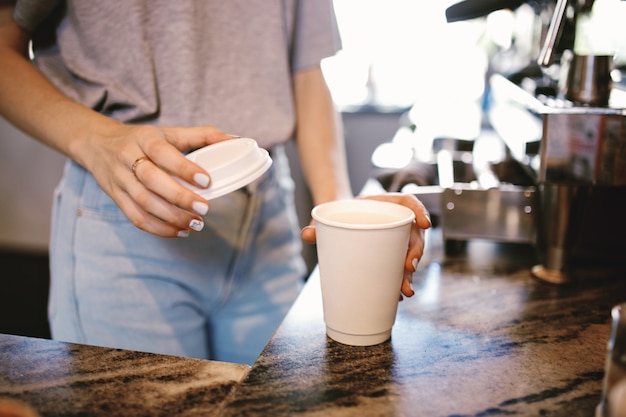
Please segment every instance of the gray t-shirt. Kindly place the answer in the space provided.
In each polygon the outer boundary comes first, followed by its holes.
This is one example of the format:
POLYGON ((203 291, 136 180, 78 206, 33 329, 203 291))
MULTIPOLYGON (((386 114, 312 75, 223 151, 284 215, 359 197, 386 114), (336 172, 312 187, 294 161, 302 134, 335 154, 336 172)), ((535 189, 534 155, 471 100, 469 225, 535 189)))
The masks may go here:
POLYGON ((33 47, 36 65, 69 97, 123 122, 179 126, 213 125, 228 133, 255 138, 264 148, 286 141, 293 135, 295 119, 291 76, 294 72, 318 65, 320 60, 335 53, 341 47, 331 0, 110 0, 99 2, 91 0, 17 0, 14 17, 17 24, 33 33, 33 47))

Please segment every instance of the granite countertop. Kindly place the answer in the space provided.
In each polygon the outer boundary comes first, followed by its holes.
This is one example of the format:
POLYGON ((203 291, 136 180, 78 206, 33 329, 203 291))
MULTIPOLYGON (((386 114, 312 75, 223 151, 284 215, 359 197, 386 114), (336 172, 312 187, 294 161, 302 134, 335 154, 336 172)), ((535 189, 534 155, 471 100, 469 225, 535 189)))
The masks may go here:
POLYGON ((531 416, 593 416, 601 394, 612 307, 626 298, 626 280, 624 276, 597 277, 560 286, 540 282, 531 276, 530 269, 536 262, 534 248, 523 245, 476 241, 468 242, 465 255, 445 256, 440 231, 432 230, 427 233, 428 250, 415 276, 416 296, 401 301, 391 340, 374 347, 354 347, 342 345, 325 336, 318 276, 314 273, 286 319, 240 386, 229 396, 219 415, 226 416, 487 416, 508 415, 531 416))
MULTIPOLYGON (((11 403, 18 401, 20 405, 26 405, 42 416, 200 416, 213 415, 219 405, 250 369, 247 365, 218 362, 58 342, 49 340, 7 335, 0 335, 0 402, 11 403)), ((0 406, 0 416, 18 417, 7 413, 0 406)))
POLYGON ((531 276, 530 269, 537 261, 532 246, 471 240, 459 255, 445 255, 440 229, 427 232, 427 251, 414 277, 415 296, 401 301, 391 340, 373 347, 350 347, 326 338, 317 272, 313 273, 292 309, 252 368, 247 366, 71 344, 6 335, 0 335, 0 398, 13 398, 31 405, 43 416, 159 416, 362 416, 592 416, 600 399, 610 327, 610 309, 626 299, 626 277, 620 274, 591 277, 559 286, 538 281, 531 276))

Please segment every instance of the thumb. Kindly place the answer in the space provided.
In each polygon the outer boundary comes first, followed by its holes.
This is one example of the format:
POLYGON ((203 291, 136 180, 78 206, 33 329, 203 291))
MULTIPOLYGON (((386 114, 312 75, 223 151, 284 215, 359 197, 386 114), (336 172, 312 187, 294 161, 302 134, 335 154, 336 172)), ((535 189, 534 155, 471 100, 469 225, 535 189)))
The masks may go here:
POLYGON ((314 225, 309 225, 304 227, 301 231, 301 239, 305 242, 313 244, 316 243, 316 230, 314 225))

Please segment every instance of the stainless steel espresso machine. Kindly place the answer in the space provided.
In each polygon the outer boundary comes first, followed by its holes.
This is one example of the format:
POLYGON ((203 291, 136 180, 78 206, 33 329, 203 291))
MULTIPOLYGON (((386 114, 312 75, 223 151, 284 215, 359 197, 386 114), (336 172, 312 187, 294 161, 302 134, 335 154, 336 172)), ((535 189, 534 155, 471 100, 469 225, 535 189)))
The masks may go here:
MULTIPOLYGON (((542 134, 539 143, 538 164, 532 170, 537 189, 537 244, 543 262, 532 270, 536 278, 555 283, 566 282, 578 276, 583 277, 623 265, 626 252, 626 220, 622 206, 626 198, 626 104, 625 91, 612 83, 613 57, 608 50, 593 52, 576 47, 580 37, 592 35, 582 32, 580 23, 594 10, 594 0, 558 0, 552 10, 552 17, 537 61, 544 75, 557 63, 558 72, 553 81, 556 85, 553 96, 529 76, 517 84, 498 75, 492 77, 491 86, 496 105, 512 106, 528 112, 541 122, 542 134)), ((490 120, 510 148, 521 145, 501 127, 507 120, 496 120, 498 114, 490 114, 490 120)), ((529 161, 529 154, 516 154, 519 162, 529 161)))
MULTIPOLYGON (((403 179, 396 174, 383 185, 390 190, 413 190, 440 220, 444 240, 451 242, 478 239, 535 244, 540 262, 531 271, 540 280, 557 284, 583 279, 626 273, 626 97, 626 89, 612 78, 616 70, 611 53, 590 54, 581 52, 576 43, 582 21, 594 12, 594 1, 586 0, 533 1, 537 13, 550 16, 542 30, 538 56, 523 70, 515 74, 492 73, 489 78, 489 107, 487 115, 491 129, 504 145, 507 156, 497 163, 482 163, 477 145, 481 138, 469 142, 443 138, 435 141, 433 148, 435 172, 431 184, 423 183, 417 188, 405 188, 412 181, 406 168, 403 179), (486 175, 491 181, 480 180, 486 175)), ((493 11, 505 8, 514 10, 526 2, 521 0, 465 0, 451 6, 445 11, 448 23, 483 16, 493 11)))

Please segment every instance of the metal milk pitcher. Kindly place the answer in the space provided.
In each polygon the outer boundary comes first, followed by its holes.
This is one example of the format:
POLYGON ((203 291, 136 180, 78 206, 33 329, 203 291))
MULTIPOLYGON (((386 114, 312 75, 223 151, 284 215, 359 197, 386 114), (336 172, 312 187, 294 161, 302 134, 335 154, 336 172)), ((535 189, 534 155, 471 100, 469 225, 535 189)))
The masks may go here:
POLYGON ((613 56, 605 55, 582 55, 574 54, 570 63, 567 78, 565 97, 576 104, 597 107, 608 107, 612 86, 611 72, 613 68, 613 56))

